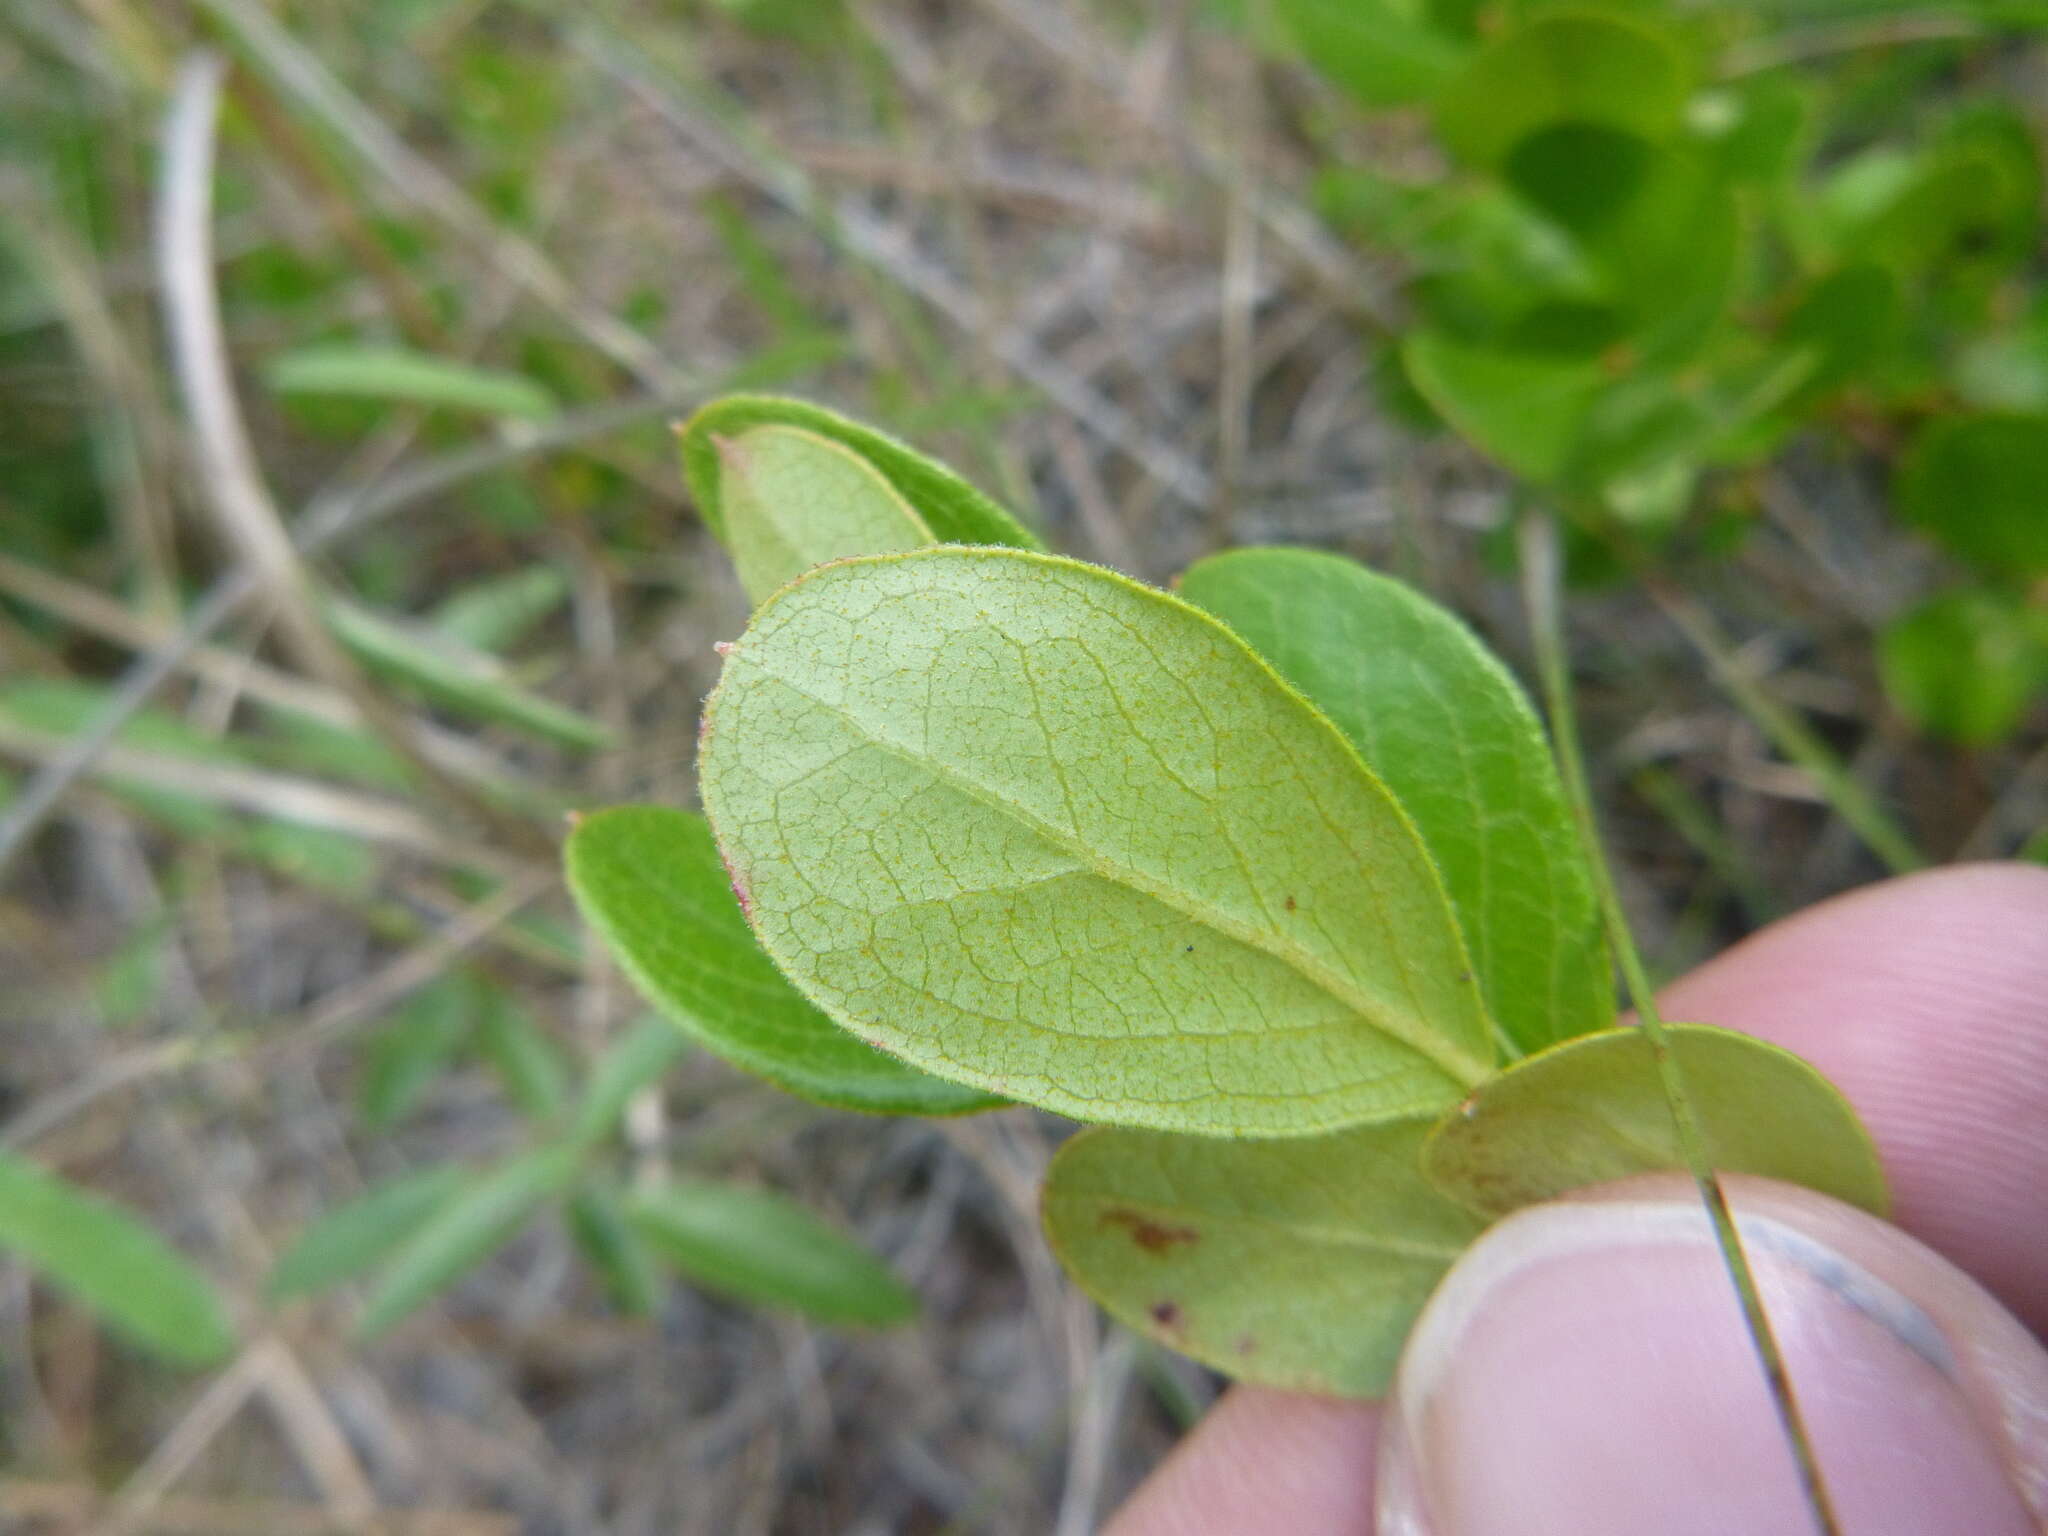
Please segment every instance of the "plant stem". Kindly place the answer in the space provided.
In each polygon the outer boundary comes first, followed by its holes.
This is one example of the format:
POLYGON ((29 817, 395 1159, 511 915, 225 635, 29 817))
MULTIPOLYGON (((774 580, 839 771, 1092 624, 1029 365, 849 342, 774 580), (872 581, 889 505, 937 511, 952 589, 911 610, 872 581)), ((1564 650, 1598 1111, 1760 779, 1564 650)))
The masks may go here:
POLYGON ((1735 659, 1733 648, 1701 607, 1651 572, 1636 572, 1653 600, 1707 662, 1731 700, 1784 755, 1809 774, 1831 806, 1894 875, 1925 868, 1927 862, 1910 837, 1807 722, 1770 695, 1735 659))
POLYGON ((1642 960, 1634 942, 1600 839, 1573 708, 1560 599, 1560 563, 1555 526, 1547 514, 1532 511, 1523 518, 1520 546, 1524 591, 1542 690, 1565 788, 1587 856, 1610 942, 1656 1066, 1684 1157, 1706 1208, 1788 1442, 1806 1498, 1821 1536, 1840 1536, 1840 1529, 1809 1433, 1726 1196, 1713 1167, 1642 960))

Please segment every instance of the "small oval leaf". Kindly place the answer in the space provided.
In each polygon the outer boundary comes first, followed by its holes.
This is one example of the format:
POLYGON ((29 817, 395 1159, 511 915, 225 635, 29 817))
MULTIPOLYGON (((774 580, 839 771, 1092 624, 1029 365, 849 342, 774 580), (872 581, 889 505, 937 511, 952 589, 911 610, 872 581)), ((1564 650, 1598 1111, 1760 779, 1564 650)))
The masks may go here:
MULTIPOLYGON (((1632 1027, 1576 1039, 1508 1067, 1440 1121, 1424 1144, 1423 1171, 1441 1190, 1476 1210, 1494 1216, 1583 1187, 1646 1172, 1686 1168, 1648 1038, 1632 1027)), ((1796 1183, 1884 1216, 1889 1197, 1873 1143, 1849 1104, 1821 1074, 1790 1052, 1738 1032, 1696 1024, 1666 1025, 1713 1168, 1721 1172, 1754 1174, 1796 1183)))
POLYGON ((1412 817, 1443 875, 1495 1020, 1524 1052, 1613 1024, 1615 993, 1590 872, 1540 721, 1518 683, 1457 617, 1409 587, 1341 557, 1302 550, 1260 549, 1231 552, 1199 562, 1183 576, 1179 595, 1223 619, 1339 727, 1412 817))
POLYGON ((720 467, 724 540, 745 591, 757 603, 813 566, 852 555, 908 551, 937 542, 930 530, 878 469, 852 450, 821 435, 793 427, 769 425, 711 439, 720 467))
POLYGON ((1439 878, 1410 821, 1344 738, 1228 629, 1195 607, 1094 566, 1022 552, 944 547, 823 566, 771 598, 733 648, 706 712, 700 763, 706 808, 758 937, 786 974, 847 1028, 933 1072, 1083 1119, 1216 1134, 1303 1135, 1440 1108, 1491 1069, 1491 1028, 1439 878))
POLYGON ((735 437, 761 425, 798 428, 851 450, 881 474, 937 539, 943 542, 1039 549, 1041 541, 994 501, 944 465, 885 434, 826 409, 798 399, 763 395, 730 395, 705 405, 681 428, 680 443, 685 480, 707 525, 723 540, 729 539, 724 474, 715 439, 735 437))
POLYGON ((568 882, 580 909, 639 989, 674 1024, 720 1057, 813 1102, 872 1113, 942 1115, 988 1108, 1002 1102, 986 1093, 933 1077, 848 1034, 796 991, 762 951, 741 912, 716 845, 702 817, 662 807, 625 806, 581 816, 565 850, 568 882))
POLYGON ((1901 515, 1933 536, 1957 556, 1990 576, 2025 582, 2048 574, 2048 512, 2044 512, 2044 486, 2048 486, 2048 413, 1937 417, 1919 433, 1898 469, 1895 495, 1901 515))
POLYGON ((1438 1280, 1484 1224, 1424 1181, 1418 1159, 1429 1121, 1403 1119, 1307 1140, 1235 1142, 1109 1129, 1087 1130, 1067 1141, 1053 1160, 1043 1195, 1042 1215, 1051 1244, 1077 1283, 1122 1323, 1242 1381, 1353 1398, 1383 1394, 1412 1322, 1438 1280))
POLYGON ((1636 18, 1552 12, 1532 18, 1488 43, 1442 93, 1437 104, 1437 127, 1447 146, 1473 165, 1497 168, 1532 134, 1559 124, 1593 125, 1656 143, 1677 130, 1687 95, 1686 62, 1667 39, 1636 18))
POLYGON ((630 1195, 625 1208, 628 1222, 647 1243, 698 1285, 743 1302, 790 1308, 829 1324, 886 1327, 908 1321, 918 1310, 915 1295, 876 1256, 811 1212, 779 1195, 722 1184, 680 1181, 630 1195))
POLYGON ((194 1266, 130 1213, 21 1157, 0 1150, 0 1249, 16 1253, 34 1270, 132 1343, 178 1365, 203 1366, 218 1362, 235 1348, 235 1333, 213 1284, 194 1266))
POLYGON ((1557 481, 1569 469, 1605 376, 1597 361, 1511 351, 1467 343, 1438 332, 1418 329, 1404 341, 1401 355, 1408 375, 1424 398, 1465 437, 1508 469, 1539 484, 1557 481))

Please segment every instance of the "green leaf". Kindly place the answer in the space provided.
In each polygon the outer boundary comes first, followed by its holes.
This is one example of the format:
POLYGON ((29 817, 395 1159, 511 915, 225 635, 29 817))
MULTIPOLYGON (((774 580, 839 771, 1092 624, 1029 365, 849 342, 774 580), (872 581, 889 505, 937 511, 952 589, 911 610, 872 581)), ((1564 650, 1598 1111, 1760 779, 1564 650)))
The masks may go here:
POLYGON ((214 1287, 204 1274, 128 1212, 14 1154, 0 1151, 0 1244, 130 1342, 172 1363, 200 1367, 218 1362, 235 1348, 235 1333, 214 1287))
POLYGON ((1963 347, 1954 360, 1951 383, 1966 404, 1985 411, 2048 414, 2048 307, 2042 307, 2013 331, 1979 338, 1963 347))
POLYGON ((592 1184, 579 1191, 567 1208, 568 1229, 578 1249, 597 1272, 613 1304, 625 1315, 639 1317, 651 1316, 659 1306, 665 1288, 663 1278, 646 1243, 628 1222, 617 1193, 606 1185, 592 1184))
POLYGON ((397 623, 353 603, 328 596, 321 608, 340 643, 369 671, 407 685, 454 711, 520 728, 540 737, 573 748, 598 749, 611 744, 612 734, 600 723, 531 692, 514 681, 501 661, 428 628, 397 623))
POLYGON ((346 344, 323 344, 300 348, 272 359, 264 373, 271 388, 281 394, 356 397, 455 409, 483 414, 538 419, 554 415, 557 401, 544 386, 520 375, 488 370, 400 348, 346 344))
MULTIPOLYGON (((1498 1215, 1584 1187, 1645 1172, 1686 1168, 1648 1039, 1630 1027, 1573 1040, 1506 1068, 1440 1121, 1424 1144, 1423 1171, 1441 1190, 1485 1215, 1498 1215)), ((1746 1035, 1702 1025, 1666 1026, 1712 1166, 1720 1172, 1761 1175, 1796 1183, 1883 1215, 1889 1201, 1874 1147, 1851 1107, 1824 1077, 1793 1054, 1746 1035)))
POLYGON ((1957 556, 1991 575, 2027 581, 2048 573, 2048 415, 1989 414, 1934 418, 1915 439, 1898 471, 1894 495, 1902 517, 1934 536, 1957 556))
POLYGON ((567 1070, 558 1047, 535 1024, 529 1014, 510 996, 494 995, 485 1008, 478 1038, 480 1047, 500 1077, 513 1104, 533 1119, 547 1119, 562 1109, 568 1098, 567 1070))
POLYGON ((2033 609, 2017 594, 1981 588, 1963 588, 1934 596, 1887 627, 1879 642, 1880 671, 1890 699, 1920 729, 1975 748, 2006 740, 2048 688, 2048 609, 2033 609))
POLYGON ((909 1320, 918 1310, 915 1295, 879 1260, 858 1243, 802 1207, 776 1194, 721 1184, 679 1181, 629 1195, 625 1209, 627 1222, 660 1255, 702 1287, 744 1302, 793 1309, 827 1324, 887 1327, 909 1320))
POLYGON ((1082 1288, 1125 1325, 1239 1379, 1294 1390, 1367 1398, 1384 1394, 1413 1319, 1447 1268, 1484 1224, 1424 1182, 1418 1163, 1428 1120, 1399 1120, 1314 1139, 1245 1143, 1109 1129, 1086 1130, 1063 1144, 1048 1173, 1041 1210, 1051 1246, 1082 1288))
POLYGON ((716 844, 702 817, 677 810, 629 805, 581 816, 565 850, 568 881, 579 908, 644 996, 687 1034, 721 1057, 813 1102, 881 1114, 950 1114, 991 1107, 1001 1100, 927 1074, 855 1038, 806 1000, 763 953, 741 912, 716 844))
POLYGON ((1787 316, 1778 334, 1781 347, 1811 349, 1816 361, 1798 395, 1809 401, 1867 377, 1882 354, 1896 342, 1901 317, 1898 284, 1887 268, 1870 262, 1849 262, 1812 284, 1787 316))
POLYGON ((1500 167, 1531 134, 1566 123, 1615 130, 1653 144, 1671 136, 1680 123, 1688 92, 1686 62, 1667 39, 1636 20, 1592 13, 1551 12, 1538 16, 1486 45, 1442 94, 1437 103, 1437 127, 1449 149, 1476 167, 1500 167))
POLYGON ((303 1230, 274 1266, 268 1282, 271 1295, 281 1298, 317 1292, 364 1271, 381 1261, 422 1224, 460 1187, 468 1172, 459 1165, 449 1162, 383 1182, 362 1195, 326 1213, 303 1230))
POLYGON ((929 529, 885 477, 858 453, 828 438, 794 427, 767 425, 711 440, 719 458, 724 538, 744 589, 756 603, 815 565, 852 555, 908 551, 937 542, 929 529))
POLYGON ((664 1020, 650 1017, 609 1045, 600 1055, 590 1070, 570 1134, 571 1144, 587 1148, 611 1134, 631 1097, 657 1080, 686 1050, 686 1041, 664 1020))
POLYGON ((1277 0, 1279 18, 1311 66, 1366 105, 1376 108, 1427 103, 1455 74, 1470 50, 1458 39, 1438 29, 1405 0, 1277 0))
POLYGON ((777 425, 801 429, 838 443, 862 457, 888 481, 936 538, 943 542, 1041 548, 1040 541, 998 505, 951 470, 881 432, 804 401, 774 396, 732 395, 703 406, 683 427, 680 442, 685 479, 700 511, 714 533, 726 538, 723 473, 714 440, 720 437, 736 437, 754 426, 777 425))
POLYGON ((1460 433, 1507 468, 1538 484, 1556 481, 1566 471, 1605 375, 1597 363, 1471 346, 1434 331, 1412 333, 1403 347, 1403 362, 1419 390, 1460 433))
POLYGON ((463 585, 433 609, 431 627, 460 644, 476 651, 498 653, 516 643, 561 606, 569 594, 568 578, 553 564, 535 564, 463 585))
POLYGON ((1613 1024, 1615 993, 1590 873, 1541 725, 1524 692, 1497 659, 1455 616, 1412 589, 1340 557, 1298 550, 1266 549, 1228 553, 1197 563, 1182 578, 1179 595, 1223 619, 1336 724, 1413 819, 1442 874, 1493 1016, 1524 1053, 1613 1024))
POLYGON ((576 1170, 577 1154, 567 1147, 547 1147, 512 1158, 483 1173, 472 1175, 442 1202, 397 1247, 371 1287, 356 1327, 357 1337, 367 1340, 383 1333, 500 1248, 545 1203, 562 1192, 576 1170))
POLYGON ((859 1035, 935 1073, 1083 1119, 1215 1134, 1300 1135, 1427 1111, 1479 1080, 1493 1060, 1490 1026, 1438 876, 1406 816, 1341 735, 1229 630, 1192 606, 1092 565, 1015 551, 940 548, 824 566, 771 598, 731 651, 705 716, 700 758, 705 804, 739 894, 768 953, 821 1007, 859 1035))
POLYGON ((475 987, 462 975, 452 974, 420 990, 402 1006, 393 1020, 375 1033, 367 1042, 358 1088, 358 1112, 364 1124, 373 1129, 388 1128, 409 1114, 461 1045, 476 1017, 478 999, 475 987))
POLYGON ((1688 121, 1723 173, 1734 180, 1768 186, 1787 184, 1809 151, 1816 111, 1814 82, 1779 73, 1754 76, 1697 97, 1688 105, 1688 121))

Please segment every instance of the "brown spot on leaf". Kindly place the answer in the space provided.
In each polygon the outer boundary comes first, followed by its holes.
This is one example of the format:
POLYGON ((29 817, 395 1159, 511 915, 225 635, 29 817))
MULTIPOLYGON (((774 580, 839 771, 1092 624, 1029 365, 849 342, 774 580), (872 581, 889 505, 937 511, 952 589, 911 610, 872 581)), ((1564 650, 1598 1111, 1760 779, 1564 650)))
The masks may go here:
POLYGON ((1148 1314, 1155 1325, 1162 1330, 1171 1333, 1179 1333, 1182 1329, 1184 1321, 1182 1310, 1176 1302, 1169 1300, 1159 1300, 1149 1307, 1148 1314))
POLYGON ((1289 895, 1285 898, 1284 905, 1285 910, 1291 912, 1297 910, 1297 903, 1296 899, 1293 895, 1289 895))
POLYGON ((1201 1235, 1197 1229, 1184 1226, 1172 1226, 1155 1220, 1138 1211, 1125 1208, 1115 1208, 1102 1213, 1101 1224, 1123 1227, 1136 1245, 1150 1254, 1163 1255, 1178 1245, 1198 1243, 1201 1235))
POLYGON ((1234 1342, 1234 1350, 1240 1356, 1249 1356, 1257 1352, 1258 1342, 1254 1337, 1248 1334, 1242 1334, 1234 1342))

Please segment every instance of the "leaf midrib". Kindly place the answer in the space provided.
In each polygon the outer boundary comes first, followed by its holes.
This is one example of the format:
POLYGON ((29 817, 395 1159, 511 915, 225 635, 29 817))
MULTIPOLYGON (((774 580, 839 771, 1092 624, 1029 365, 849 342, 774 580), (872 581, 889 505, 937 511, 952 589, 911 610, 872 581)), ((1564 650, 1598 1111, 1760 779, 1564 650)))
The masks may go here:
POLYGON ((1237 943, 1289 966, 1380 1034, 1405 1047, 1464 1089, 1473 1088, 1490 1073, 1490 1065, 1469 1057, 1453 1043, 1423 1028, 1419 1038, 1387 1022, 1380 1009, 1361 996, 1345 979, 1311 955, 1270 932, 1237 922, 1200 902, 1183 898, 1171 887, 1149 880, 1137 871, 1111 863, 1075 837, 943 763, 916 754, 912 748, 879 735, 848 709, 813 693, 736 649, 726 657, 727 672, 744 665, 758 677, 774 682, 850 727, 861 739, 1011 819, 1081 863, 1094 877, 1135 891, 1237 943))

